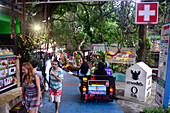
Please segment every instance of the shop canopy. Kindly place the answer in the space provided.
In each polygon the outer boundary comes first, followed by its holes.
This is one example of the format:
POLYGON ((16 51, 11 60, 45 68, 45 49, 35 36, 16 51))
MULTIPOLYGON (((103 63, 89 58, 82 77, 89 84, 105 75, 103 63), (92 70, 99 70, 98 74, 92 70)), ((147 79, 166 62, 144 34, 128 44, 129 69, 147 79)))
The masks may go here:
MULTIPOLYGON (((11 17, 7 15, 3 14, 0 13, 0 27, 1 25, 0 30, 0 34, 11 34, 11 17)), ((19 20, 17 16, 15 19, 16 29, 16 33, 20 33, 19 20)))

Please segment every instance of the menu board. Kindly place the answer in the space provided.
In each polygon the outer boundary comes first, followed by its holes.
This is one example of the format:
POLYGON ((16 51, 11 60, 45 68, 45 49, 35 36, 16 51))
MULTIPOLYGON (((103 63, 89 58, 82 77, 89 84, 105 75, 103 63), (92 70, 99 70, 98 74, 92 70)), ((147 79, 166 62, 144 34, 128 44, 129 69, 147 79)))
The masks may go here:
POLYGON ((14 57, 6 58, 2 57, 4 58, 0 58, 0 93, 5 90, 13 86, 17 85, 16 70, 16 61, 14 57))
POLYGON ((161 28, 161 38, 160 49, 161 47, 159 59, 158 74, 157 82, 156 95, 155 99, 158 104, 164 107, 168 106, 169 100, 169 95, 170 79, 170 72, 168 70, 170 67, 170 48, 169 44, 170 38, 170 23, 165 23, 167 24, 163 24, 161 28))

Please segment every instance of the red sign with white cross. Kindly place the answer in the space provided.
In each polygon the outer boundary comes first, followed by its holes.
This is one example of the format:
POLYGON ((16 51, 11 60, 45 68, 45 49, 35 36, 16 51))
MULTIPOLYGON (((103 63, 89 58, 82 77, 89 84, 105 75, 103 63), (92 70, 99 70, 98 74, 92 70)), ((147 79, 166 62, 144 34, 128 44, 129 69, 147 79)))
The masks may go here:
POLYGON ((157 2, 143 2, 139 3, 136 3, 136 12, 135 23, 138 24, 149 24, 147 23, 157 24, 158 22, 158 9, 159 3, 157 2))

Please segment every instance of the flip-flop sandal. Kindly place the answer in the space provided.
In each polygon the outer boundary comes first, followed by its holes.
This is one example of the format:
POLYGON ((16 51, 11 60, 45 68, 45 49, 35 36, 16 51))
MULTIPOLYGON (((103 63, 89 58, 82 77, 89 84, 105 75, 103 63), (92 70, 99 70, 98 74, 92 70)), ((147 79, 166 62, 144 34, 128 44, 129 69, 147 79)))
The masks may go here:
POLYGON ((22 108, 20 106, 16 106, 18 107, 16 107, 14 108, 18 110, 22 108))

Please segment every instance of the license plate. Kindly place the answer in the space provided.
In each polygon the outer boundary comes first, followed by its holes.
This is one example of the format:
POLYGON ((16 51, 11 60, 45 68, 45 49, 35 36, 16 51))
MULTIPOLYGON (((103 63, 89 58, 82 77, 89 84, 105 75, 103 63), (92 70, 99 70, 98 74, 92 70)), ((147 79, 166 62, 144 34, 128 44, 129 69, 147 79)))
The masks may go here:
POLYGON ((106 86, 89 86, 88 89, 88 94, 92 94, 101 95, 106 95, 106 86))

